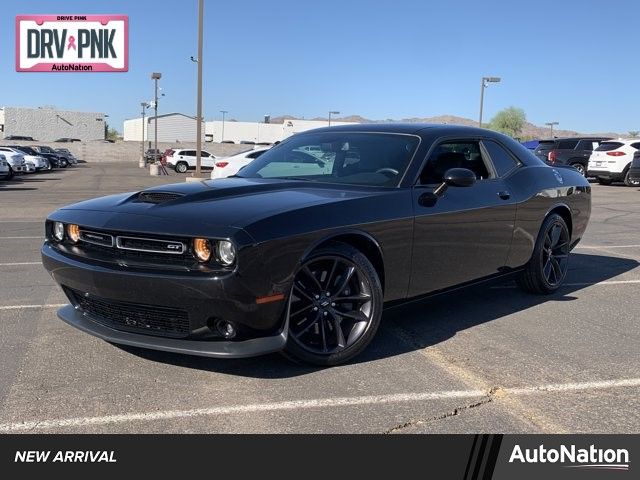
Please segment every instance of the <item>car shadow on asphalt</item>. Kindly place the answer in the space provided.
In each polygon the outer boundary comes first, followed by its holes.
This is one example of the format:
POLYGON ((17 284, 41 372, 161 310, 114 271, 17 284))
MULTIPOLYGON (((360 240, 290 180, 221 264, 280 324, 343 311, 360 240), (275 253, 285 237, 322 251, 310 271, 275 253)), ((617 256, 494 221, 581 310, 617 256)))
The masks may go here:
MULTIPOLYGON (((459 332, 550 301, 569 302, 577 300, 581 294, 577 294, 589 285, 609 280, 638 267, 640 263, 632 259, 601 255, 573 253, 565 286, 553 295, 534 295, 523 292, 512 282, 479 285, 413 302, 385 310, 381 326, 375 338, 366 350, 352 361, 351 365, 366 363, 389 358, 426 348, 451 338, 459 332)), ((246 359, 215 359, 175 354, 124 346, 117 346, 132 354, 156 362, 165 363, 181 367, 232 375, 267 379, 295 377, 317 371, 322 368, 294 363, 278 354, 246 359)))

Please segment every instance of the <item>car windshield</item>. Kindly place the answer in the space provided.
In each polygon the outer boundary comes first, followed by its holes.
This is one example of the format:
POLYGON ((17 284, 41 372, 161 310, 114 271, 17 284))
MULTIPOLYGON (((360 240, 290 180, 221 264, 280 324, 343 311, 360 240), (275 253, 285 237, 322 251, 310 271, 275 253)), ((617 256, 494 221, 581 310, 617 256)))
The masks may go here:
POLYGON ((343 132, 336 131, 332 132, 301 134, 295 135, 269 150, 239 172, 237 176, 247 178, 280 178, 361 185, 394 187, 398 185, 419 143, 419 138, 411 135, 378 133, 343 132))

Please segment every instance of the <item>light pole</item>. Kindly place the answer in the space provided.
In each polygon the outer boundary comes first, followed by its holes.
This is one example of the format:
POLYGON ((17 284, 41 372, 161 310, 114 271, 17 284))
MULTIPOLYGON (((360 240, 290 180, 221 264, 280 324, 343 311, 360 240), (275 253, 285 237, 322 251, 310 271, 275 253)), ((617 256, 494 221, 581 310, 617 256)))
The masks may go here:
POLYGON ((154 92, 154 148, 157 153, 158 149, 158 134, 157 136, 158 128, 157 122, 158 116, 158 83, 159 79, 163 76, 158 72, 154 72, 151 76, 152 80, 154 80, 155 87, 154 92))
POLYGON ((222 113, 222 123, 221 140, 221 144, 224 140, 224 135, 225 119, 225 115, 229 112, 225 110, 220 110, 220 113, 222 113))
POLYGON ((331 126, 331 118, 332 114, 335 115, 337 115, 341 113, 338 111, 329 111, 328 124, 328 126, 331 126))
POLYGON ((553 128, 555 125, 559 125, 559 122, 555 121, 551 122, 547 122, 544 124, 550 127, 550 138, 553 139, 553 128))
POLYGON ((481 84, 480 106, 479 119, 479 128, 482 128, 483 109, 484 93, 485 88, 487 87, 489 83, 497 83, 501 81, 501 77, 482 77, 481 84))
MULTIPOLYGON (((143 160, 146 164, 144 152, 145 148, 145 126, 146 114, 147 102, 141 102, 142 110, 142 129, 141 148, 142 162, 143 160)), ((154 155, 154 159, 155 161, 155 157, 154 155)))
POLYGON ((198 0, 198 56, 197 61, 198 65, 197 72, 197 124, 196 133, 197 137, 196 142, 196 169, 195 176, 200 178, 201 170, 202 131, 202 123, 203 119, 202 112, 202 91, 203 61, 203 26, 204 4, 204 0, 198 0))

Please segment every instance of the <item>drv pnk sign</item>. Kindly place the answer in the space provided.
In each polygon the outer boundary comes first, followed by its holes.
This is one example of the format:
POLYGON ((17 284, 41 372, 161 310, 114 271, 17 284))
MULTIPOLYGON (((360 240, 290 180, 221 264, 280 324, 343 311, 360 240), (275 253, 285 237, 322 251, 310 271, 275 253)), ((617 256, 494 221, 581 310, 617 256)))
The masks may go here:
POLYGON ((16 71, 24 72, 128 72, 128 16, 124 15, 21 15, 16 17, 16 71))

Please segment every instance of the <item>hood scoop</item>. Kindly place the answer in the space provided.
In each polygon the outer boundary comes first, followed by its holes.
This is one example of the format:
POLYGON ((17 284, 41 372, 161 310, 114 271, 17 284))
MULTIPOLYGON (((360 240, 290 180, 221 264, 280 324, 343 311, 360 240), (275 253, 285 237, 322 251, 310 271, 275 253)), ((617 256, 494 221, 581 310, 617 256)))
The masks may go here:
POLYGON ((152 191, 144 191, 139 193, 137 199, 139 202, 148 203, 158 204, 163 203, 181 198, 185 195, 181 193, 172 192, 152 191))

